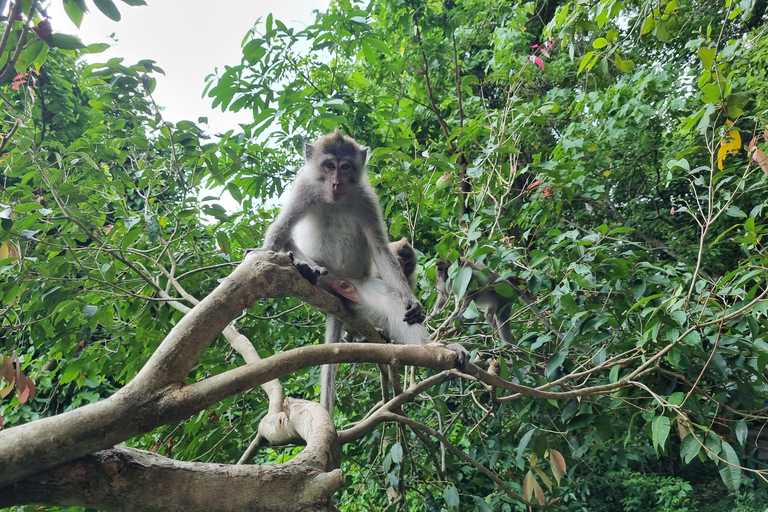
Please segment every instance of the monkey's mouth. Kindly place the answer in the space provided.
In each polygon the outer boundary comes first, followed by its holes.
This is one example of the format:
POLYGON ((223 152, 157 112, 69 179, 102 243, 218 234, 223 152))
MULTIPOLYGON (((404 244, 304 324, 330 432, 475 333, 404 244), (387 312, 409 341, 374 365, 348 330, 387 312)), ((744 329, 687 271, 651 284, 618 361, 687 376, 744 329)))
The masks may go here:
POLYGON ((333 193, 332 191, 332 200, 335 202, 341 200, 345 195, 345 193, 343 192, 338 192, 334 191, 333 193))

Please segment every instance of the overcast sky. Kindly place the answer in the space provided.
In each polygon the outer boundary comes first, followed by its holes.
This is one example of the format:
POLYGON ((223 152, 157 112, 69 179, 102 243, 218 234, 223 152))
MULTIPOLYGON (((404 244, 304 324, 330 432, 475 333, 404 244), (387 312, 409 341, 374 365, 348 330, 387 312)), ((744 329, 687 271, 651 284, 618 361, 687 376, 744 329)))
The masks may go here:
POLYGON ((169 121, 176 122, 185 118, 196 122, 199 116, 208 116, 210 133, 222 132, 237 127, 237 122, 248 122, 251 118, 251 112, 227 113, 210 109, 211 99, 201 98, 205 77, 216 68, 239 63, 241 55, 241 42, 247 31, 260 16, 263 21, 270 12, 290 27, 304 27, 314 19, 312 10, 326 10, 330 0, 288 0, 267 2, 263 0, 147 0, 147 6, 132 7, 120 1, 114 0, 122 15, 121 22, 111 21, 90 2, 86 2, 91 10, 85 15, 79 31, 71 22, 63 10, 61 0, 53 0, 48 11, 51 16, 54 31, 79 35, 84 44, 110 41, 108 36, 113 33, 118 41, 108 52, 89 57, 89 61, 100 62, 112 57, 123 57, 128 65, 143 59, 152 59, 165 70, 166 76, 158 75, 158 84, 154 96, 159 105, 166 107, 164 117, 169 121))

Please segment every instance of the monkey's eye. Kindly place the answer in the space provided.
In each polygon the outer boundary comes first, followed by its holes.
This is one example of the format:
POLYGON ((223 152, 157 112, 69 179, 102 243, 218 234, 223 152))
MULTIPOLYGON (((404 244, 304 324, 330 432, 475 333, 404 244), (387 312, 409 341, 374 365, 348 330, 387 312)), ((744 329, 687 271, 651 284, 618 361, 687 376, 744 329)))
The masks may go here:
POLYGON ((335 165, 333 162, 330 161, 324 162, 323 166, 329 170, 333 170, 335 169, 335 165))
POLYGON ((349 163, 344 163, 339 167, 343 170, 347 170, 351 167, 349 163))

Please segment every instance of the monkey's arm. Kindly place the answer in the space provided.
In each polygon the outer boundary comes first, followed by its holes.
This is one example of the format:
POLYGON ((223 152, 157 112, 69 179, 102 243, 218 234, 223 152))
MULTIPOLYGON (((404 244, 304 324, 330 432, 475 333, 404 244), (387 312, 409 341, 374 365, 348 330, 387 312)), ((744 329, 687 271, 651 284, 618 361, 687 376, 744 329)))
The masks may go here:
POLYGON ((386 235, 383 224, 374 224, 363 229, 372 253, 374 262, 382 279, 387 286, 403 303, 405 307, 405 314, 403 320, 409 324, 419 323, 423 322, 422 306, 415 296, 396 257, 389 249, 386 235))
MULTIPOLYGON (((305 201, 298 201, 292 194, 274 221, 267 230, 262 249, 271 250, 277 252, 290 252, 294 265, 299 271, 302 276, 313 284, 317 284, 317 278, 327 274, 327 270, 305 255, 298 247, 294 241, 292 232, 294 227, 309 211, 309 203, 305 201)), ((296 189, 300 189, 300 183, 295 183, 296 189)))

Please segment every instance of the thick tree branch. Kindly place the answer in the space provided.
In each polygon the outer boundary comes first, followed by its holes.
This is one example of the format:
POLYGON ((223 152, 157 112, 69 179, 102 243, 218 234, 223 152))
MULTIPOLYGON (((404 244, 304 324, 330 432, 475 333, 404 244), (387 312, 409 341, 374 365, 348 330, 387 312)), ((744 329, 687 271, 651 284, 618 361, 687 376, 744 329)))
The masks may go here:
POLYGON ((284 464, 259 466, 182 462, 152 453, 125 447, 119 447, 97 452, 61 465, 50 471, 31 477, 5 488, 0 495, 0 507, 39 502, 64 506, 84 506, 113 511, 135 511, 162 510, 166 512, 225 511, 239 512, 243 510, 279 512, 335 510, 330 497, 344 484, 340 469, 341 452, 332 419, 321 406, 313 402, 287 399, 285 421, 308 444, 301 454, 284 464))

